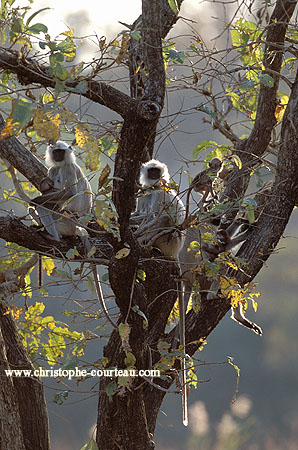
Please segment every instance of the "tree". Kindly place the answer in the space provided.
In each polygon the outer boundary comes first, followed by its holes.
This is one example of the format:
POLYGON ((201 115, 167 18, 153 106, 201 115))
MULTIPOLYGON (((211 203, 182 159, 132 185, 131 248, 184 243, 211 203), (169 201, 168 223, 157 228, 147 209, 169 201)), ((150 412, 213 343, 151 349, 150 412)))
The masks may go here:
MULTIPOLYGON (((1 102, 12 100, 12 107, 1 127, 0 155, 14 181, 18 195, 23 195, 14 168, 37 188, 47 171, 34 154, 39 142, 58 139, 61 133, 85 150, 86 164, 91 171, 97 170, 100 150, 115 151, 112 195, 110 200, 108 169, 102 175, 95 207, 95 219, 87 225, 94 250, 93 261, 108 266, 109 280, 118 310, 119 330, 114 330, 104 351, 104 363, 108 367, 144 369, 149 367, 149 358, 153 366, 164 371, 163 377, 154 381, 138 378, 100 378, 98 416, 96 440, 100 449, 154 449, 153 438, 157 415, 164 397, 176 378, 181 352, 170 349, 174 330, 167 334, 165 329, 176 300, 176 281, 179 276, 177 264, 167 258, 151 258, 149 250, 140 247, 130 227, 130 216, 135 207, 136 179, 141 164, 152 157, 157 129, 164 103, 166 87, 172 81, 166 76, 165 65, 183 63, 192 54, 198 58, 191 68, 191 87, 205 99, 196 109, 204 114, 206 120, 231 143, 201 142, 194 151, 196 158, 202 150, 210 150, 205 160, 218 156, 234 162, 217 208, 217 213, 233 217, 246 207, 249 220, 253 225, 233 264, 224 258, 215 265, 216 272, 229 263, 231 267, 225 277, 233 288, 226 290, 226 297, 207 301, 202 294, 200 309, 192 308, 186 318, 186 353, 192 356, 230 308, 232 302, 245 301, 244 294, 250 291, 253 280, 278 243, 298 199, 298 157, 296 152, 298 119, 298 81, 295 70, 297 34, 292 19, 296 1, 278 0, 273 4, 263 6, 248 20, 244 18, 230 22, 232 46, 224 50, 208 50, 198 36, 194 36, 188 53, 178 51, 166 37, 178 19, 182 0, 142 0, 142 16, 123 32, 121 38, 108 45, 102 38, 99 42, 100 57, 89 64, 73 63, 76 47, 73 30, 69 30, 57 39, 51 39, 44 24, 32 24, 35 13, 28 17, 28 9, 13 8, 13 1, 4 1, 1 21, 9 31, 9 45, 0 48, 0 66, 3 72, 1 102), (121 116, 121 121, 107 131, 83 122, 65 106, 69 96, 84 98, 109 108, 121 116), (130 96, 99 79, 107 64, 123 64, 129 71, 130 96), (252 175, 258 173, 260 182, 264 166, 271 172, 272 184, 260 209, 255 201, 245 198, 252 175), (228 109, 224 114, 219 107, 219 102, 228 103, 228 109), (231 126, 229 119, 239 121, 241 126, 231 126), (268 161, 268 153, 277 159, 276 163, 268 161), (32 42, 37 39, 39 50, 32 48, 32 42), (287 89, 289 95, 280 92, 281 87, 287 89), (240 271, 235 262, 245 264, 240 271), (246 135, 239 137, 243 127, 246 135)), ((3 422, 6 433, 4 439, 22 448, 49 448, 46 409, 41 385, 35 379, 1 378, 1 416, 9 412, 3 422), (9 426, 11 414, 14 419, 14 427, 9 426)), ((12 260, 1 272, 1 293, 2 299, 26 288, 25 274, 36 263, 31 251, 55 259, 86 262, 83 246, 78 239, 66 239, 58 243, 49 241, 34 225, 26 226, 22 219, 10 214, 0 218, 0 237, 6 241, 21 246, 24 251, 22 259, 12 260)), ((34 358, 24 331, 21 327, 22 344, 16 330, 17 313, 10 303, 2 301, 1 306, 1 364, 6 368, 32 368, 27 352, 34 358)), ((53 321, 57 335, 73 340, 82 338, 66 329, 61 331, 53 321)), ((48 259, 46 269, 50 272, 48 259)))

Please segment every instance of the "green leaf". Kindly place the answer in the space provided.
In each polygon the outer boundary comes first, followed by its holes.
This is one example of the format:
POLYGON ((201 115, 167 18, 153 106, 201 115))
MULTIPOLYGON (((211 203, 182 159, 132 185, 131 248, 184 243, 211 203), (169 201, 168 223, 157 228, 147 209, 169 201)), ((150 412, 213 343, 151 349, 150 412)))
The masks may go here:
POLYGON ((39 13, 40 13, 46 10, 47 10, 52 8, 46 7, 41 9, 40 9, 32 14, 28 19, 26 22, 27 27, 35 16, 36 17, 39 13))
POLYGON ((56 394, 53 400, 53 402, 59 405, 62 405, 65 400, 67 400, 68 396, 68 391, 63 391, 63 392, 56 394))
POLYGON ((270 75, 266 74, 262 74, 259 76, 260 82, 260 83, 268 87, 273 87, 274 83, 274 81, 272 77, 270 75))
POLYGON ((61 53, 55 53, 56 61, 61 63, 64 62, 64 55, 61 53))
POLYGON ((99 450, 97 443, 92 439, 89 442, 83 446, 80 450, 99 450))
POLYGON ((138 307, 137 305, 132 307, 132 310, 139 315, 144 319, 144 324, 147 329, 148 326, 148 320, 146 316, 139 308, 139 305, 138 307))
POLYGON ((126 357, 124 361, 126 366, 126 367, 130 367, 135 366, 136 360, 135 355, 134 357, 133 353, 129 352, 126 355, 126 357))
POLYGON ((75 258, 75 256, 79 256, 79 253, 76 247, 76 245, 73 249, 69 249, 67 253, 66 254, 67 259, 71 259, 70 260, 75 258))
POLYGON ((40 34, 38 33, 42 32, 46 34, 48 31, 48 29, 44 24, 40 23, 37 23, 35 24, 26 30, 34 34, 40 34))
POLYGON ((177 5, 177 0, 168 0, 168 3, 170 7, 175 14, 178 14, 179 12, 178 3, 177 5))
POLYGON ((109 273, 108 272, 106 273, 102 276, 102 281, 105 282, 109 281, 109 273))
POLYGON ((69 77, 68 71, 58 62, 57 61, 56 68, 56 74, 59 79, 64 81, 65 80, 69 77))
POLYGON ((146 277, 146 273, 142 270, 138 269, 140 270, 137 270, 137 278, 143 281, 145 281, 146 277))
POLYGON ((1 95, 0 98, 0 103, 3 103, 7 101, 11 100, 13 99, 9 96, 5 95, 1 95))
POLYGON ((52 51, 56 50, 57 46, 57 43, 54 41, 50 41, 46 43, 48 44, 47 45, 50 49, 52 51))
POLYGON ((112 382, 111 382, 106 386, 105 391, 108 396, 111 397, 116 393, 117 385, 115 381, 114 381, 112 382))
POLYGON ((88 84, 86 80, 81 80, 83 81, 79 82, 75 88, 69 88, 66 90, 73 92, 81 93, 82 94, 86 93, 86 92, 88 88, 88 84))
POLYGON ((217 147, 217 143, 214 141, 202 141, 199 145, 194 148, 193 153, 193 157, 195 158, 204 150, 208 150, 206 149, 217 147))

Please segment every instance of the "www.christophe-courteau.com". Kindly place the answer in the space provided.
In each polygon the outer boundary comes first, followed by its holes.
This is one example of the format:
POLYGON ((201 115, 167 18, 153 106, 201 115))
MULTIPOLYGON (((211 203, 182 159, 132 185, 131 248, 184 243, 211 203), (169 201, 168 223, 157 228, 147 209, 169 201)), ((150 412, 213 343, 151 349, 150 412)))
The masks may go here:
POLYGON ((45 369, 41 368, 33 370, 29 369, 6 369, 5 372, 6 376, 11 377, 23 377, 56 378, 61 377, 66 378, 70 380, 74 378, 87 377, 138 377, 136 376, 145 377, 160 377, 160 370, 151 369, 153 370, 119 369, 115 368, 111 369, 93 369, 89 371, 85 369, 80 369, 77 367, 73 369, 45 369))

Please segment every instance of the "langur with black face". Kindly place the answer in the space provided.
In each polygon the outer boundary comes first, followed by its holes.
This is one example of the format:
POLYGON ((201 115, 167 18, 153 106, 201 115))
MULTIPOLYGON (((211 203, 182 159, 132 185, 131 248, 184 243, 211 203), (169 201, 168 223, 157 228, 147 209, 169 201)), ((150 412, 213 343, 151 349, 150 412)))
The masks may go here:
MULTIPOLYGON (((92 190, 89 182, 78 165, 72 148, 63 141, 57 141, 55 145, 48 145, 45 157, 46 163, 49 167, 48 172, 48 176, 41 181, 40 190, 42 194, 32 200, 31 204, 34 208, 30 208, 29 211, 32 217, 37 223, 45 228, 49 238, 59 241, 62 236, 80 236, 84 245, 86 250, 90 251, 90 244, 87 231, 78 224, 78 218, 90 214, 92 207, 92 190)), ((103 296, 95 264, 92 263, 91 266, 93 274, 97 296, 107 320, 116 328, 108 313, 103 296)))
MULTIPOLYGON (((178 254, 183 244, 184 237, 179 227, 183 223, 185 215, 185 209, 183 204, 176 192, 167 187, 170 178, 167 166, 159 161, 154 159, 142 165, 139 180, 141 191, 137 199, 137 206, 136 211, 132 216, 132 223, 138 225, 135 235, 139 243, 145 246, 158 248, 163 255, 177 259, 178 254)), ((182 382, 182 397, 183 423, 186 427, 188 423, 187 400, 186 369, 185 357, 181 359, 182 382)), ((180 344, 185 348, 185 311, 181 289, 181 283, 179 283, 178 290, 179 295, 180 327, 180 344)))
POLYGON ((156 160, 151 160, 141 166, 139 182, 141 186, 141 191, 137 199, 137 204, 136 211, 132 217, 132 221, 139 224, 135 234, 140 244, 145 246, 158 248, 163 255, 176 258, 183 243, 184 237, 178 227, 184 221, 185 209, 183 204, 176 192, 167 187, 169 180, 169 173, 166 164, 156 160))
POLYGON ((57 141, 55 145, 51 145, 47 147, 45 158, 46 163, 49 167, 48 172, 48 176, 41 181, 40 189, 43 194, 33 199, 32 203, 35 207, 36 213, 34 217, 40 224, 44 226, 50 237, 59 241, 61 236, 70 236, 79 235, 83 229, 76 222, 78 217, 89 214, 92 207, 92 190, 89 182, 78 165, 72 148, 62 141, 57 141), (68 217, 62 214, 64 210, 68 213, 68 217), (65 205, 64 209, 60 209, 65 205))

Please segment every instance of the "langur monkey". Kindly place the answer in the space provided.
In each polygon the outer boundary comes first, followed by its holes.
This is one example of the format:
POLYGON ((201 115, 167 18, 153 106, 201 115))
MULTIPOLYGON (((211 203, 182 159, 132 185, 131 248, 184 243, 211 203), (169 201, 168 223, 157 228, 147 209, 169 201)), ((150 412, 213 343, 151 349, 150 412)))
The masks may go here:
MULTIPOLYGON (((235 221, 225 229, 219 229, 217 233, 217 244, 206 244, 201 242, 201 230, 197 228, 188 228, 186 232, 186 238, 183 246, 179 254, 179 261, 184 282, 184 302, 186 309, 192 292, 193 283, 197 280, 200 285, 200 291, 206 293, 207 300, 217 297, 220 286, 219 279, 212 282, 208 281, 204 272, 204 260, 213 261, 221 252, 233 251, 238 244, 243 243, 247 236, 247 230, 237 234, 242 225, 235 221), (196 241, 200 244, 201 252, 198 259, 195 256, 195 251, 187 251, 192 241, 196 241), (208 289, 210 292, 207 294, 208 289)), ((262 329, 256 324, 247 319, 244 315, 242 304, 232 309, 232 313, 231 318, 242 325, 253 331, 257 334, 262 335, 262 329)))
POLYGON ((78 165, 72 148, 62 141, 57 141, 55 145, 48 145, 45 157, 46 163, 49 167, 48 172, 48 176, 41 181, 40 189, 43 195, 36 197, 31 201, 34 206, 37 214, 34 215, 34 211, 30 210, 34 217, 46 230, 51 238, 59 241, 61 236, 73 236, 80 233, 83 229, 76 224, 77 217, 89 214, 92 206, 92 190, 89 182, 78 165), (61 209, 66 202, 66 204, 63 210, 61 209), (64 216, 66 212, 69 216, 64 216))
MULTIPOLYGON (((183 244, 184 236, 181 232, 178 227, 183 223, 185 215, 185 209, 183 203, 175 192, 167 187, 169 180, 169 176, 168 167, 164 163, 153 159, 141 166, 139 182, 141 189, 137 202, 136 212, 132 216, 132 223, 136 223, 138 227, 135 234, 139 243, 146 246, 158 248, 163 255, 177 259, 178 254, 183 244)), ((186 369, 185 358, 181 358, 182 384, 182 399, 183 423, 186 427, 188 423, 187 400, 186 369)), ((185 348, 185 311, 181 289, 178 287, 179 298, 180 324, 180 344, 185 348)))
POLYGON ((212 199, 216 198, 213 189, 213 181, 212 177, 218 176, 219 173, 222 167, 222 160, 218 158, 213 158, 209 163, 209 168, 205 169, 197 174, 192 181, 189 188, 187 193, 186 204, 186 212, 185 219, 187 219, 189 212, 190 195, 193 190, 202 194, 202 198, 198 204, 198 206, 201 212, 204 212, 204 205, 210 193, 212 199))
POLYGON ((136 212, 132 215, 132 222, 139 224, 135 234, 139 243, 146 246, 158 248, 163 255, 176 258, 183 244, 184 237, 178 227, 184 221, 185 209, 183 203, 175 192, 167 187, 169 180, 169 174, 167 165, 154 159, 144 164, 141 168, 139 182, 141 186, 141 192, 137 200, 136 212))
MULTIPOLYGON (((40 189, 43 194, 33 199, 31 203, 34 207, 29 209, 29 211, 34 220, 45 228, 50 238, 59 241, 62 236, 80 236, 84 245, 86 250, 90 252, 90 244, 87 231, 76 224, 78 217, 90 214, 92 207, 92 190, 89 182, 78 165, 72 148, 63 141, 58 141, 53 145, 48 145, 45 157, 46 163, 49 167, 48 172, 48 176, 42 180, 40 189), (61 211, 64 204, 65 206, 61 211)), ((112 325, 115 329, 117 327, 110 317, 106 307, 102 292, 99 278, 97 273, 96 264, 91 264, 98 299, 106 318, 112 325)))

